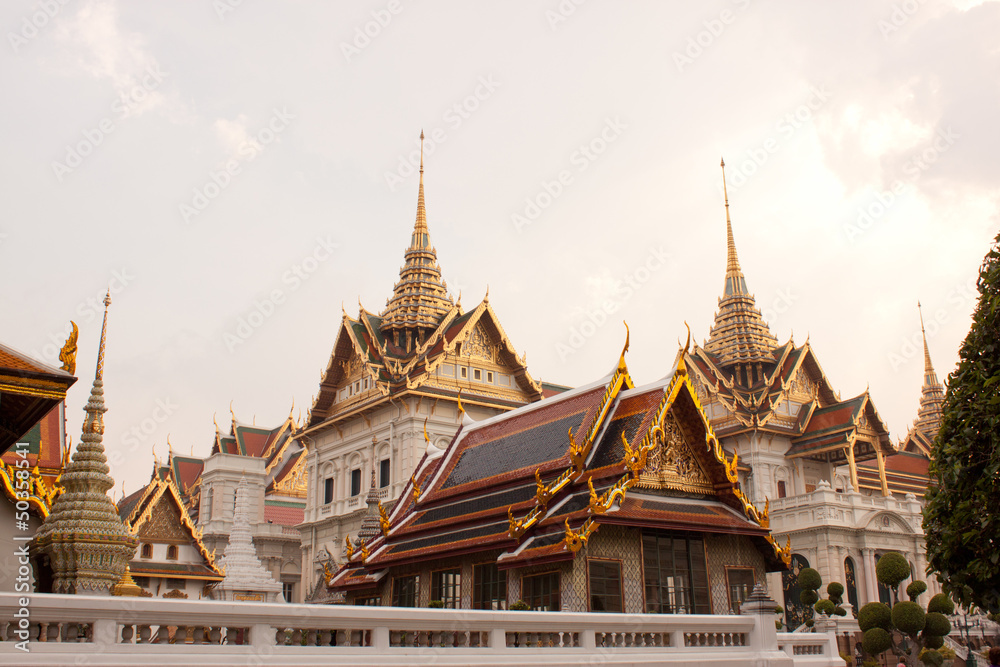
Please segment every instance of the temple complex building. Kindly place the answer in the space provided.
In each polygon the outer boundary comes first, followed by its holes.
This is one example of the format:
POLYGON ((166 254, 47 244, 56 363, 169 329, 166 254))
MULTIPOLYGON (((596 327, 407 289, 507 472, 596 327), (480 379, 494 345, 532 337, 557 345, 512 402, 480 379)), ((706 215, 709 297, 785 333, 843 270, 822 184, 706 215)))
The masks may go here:
POLYGON ((139 541, 139 545, 129 565, 133 581, 144 591, 139 595, 195 600, 209 597, 208 593, 212 586, 222 580, 223 575, 216 563, 215 554, 207 549, 202 539, 202 531, 195 526, 184 504, 179 491, 167 466, 160 466, 155 469, 150 481, 146 486, 118 502, 118 514, 139 541))
POLYGON ((903 552, 920 579, 926 562, 919 501, 907 490, 894 497, 887 481, 888 460, 899 456, 867 390, 843 400, 823 372, 810 342, 797 346, 791 339, 780 345, 757 308, 738 260, 726 195, 727 259, 723 293, 708 340, 685 355, 694 387, 724 448, 739 454, 741 487, 754 504, 770 507, 771 528, 777 541, 791 540, 792 568, 785 575, 769 575, 769 588, 786 610, 786 622, 793 628, 805 617, 795 579, 801 567, 818 568, 824 582, 839 581, 846 586, 845 600, 855 608, 889 594, 880 590, 874 575, 875 562, 885 551, 903 552))
POLYGON ((346 540, 356 534, 365 515, 370 474, 375 474, 376 496, 389 508, 402 496, 429 444, 445 449, 462 422, 460 402, 470 416, 481 420, 539 400, 549 391, 529 375, 525 362, 506 335, 487 298, 467 312, 448 292, 429 234, 424 195, 422 156, 416 218, 399 277, 384 309, 377 315, 360 306, 356 318, 345 313, 305 426, 295 434, 305 446, 308 487, 301 537, 303 584, 315 593, 310 600, 326 600, 326 586, 319 586, 324 569, 335 568, 345 557, 346 540))
POLYGON ((644 387, 635 388, 624 360, 628 342, 618 364, 606 378, 540 402, 478 422, 464 414, 460 430, 444 449, 430 442, 399 502, 391 512, 380 506, 376 530, 347 544, 348 562, 329 579, 331 588, 346 593, 349 603, 487 609, 506 609, 520 601, 535 610, 594 611, 637 613, 734 613, 767 572, 786 570, 791 553, 770 536, 767 513, 754 506, 739 488, 736 457, 723 450, 697 400, 683 354, 665 378, 644 387))

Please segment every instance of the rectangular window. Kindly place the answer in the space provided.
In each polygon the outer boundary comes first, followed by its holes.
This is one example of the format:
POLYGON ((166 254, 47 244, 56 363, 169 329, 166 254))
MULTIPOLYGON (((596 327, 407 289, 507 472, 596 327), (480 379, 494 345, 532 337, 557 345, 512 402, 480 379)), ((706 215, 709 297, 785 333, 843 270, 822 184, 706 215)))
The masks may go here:
POLYGON ((432 572, 431 588, 431 592, 430 596, 431 600, 439 600, 444 603, 444 608, 448 608, 455 609, 460 608, 461 592, 461 573, 459 569, 451 569, 432 572))
POLYGON ((361 492, 361 471, 359 467, 351 471, 351 496, 358 496, 361 492))
POLYGON ((542 574, 526 576, 522 577, 522 600, 529 605, 530 610, 543 611, 560 611, 560 576, 558 572, 550 572, 542 574))
POLYGON ((285 603, 292 603, 293 599, 294 583, 292 582, 282 582, 283 595, 285 603))
POLYGON ((149 583, 149 577, 141 576, 136 576, 132 578, 137 585, 142 588, 148 588, 150 584, 149 583))
POLYGON ((752 591, 755 583, 754 569, 750 568, 726 567, 728 598, 730 607, 728 613, 733 614, 739 614, 742 603, 747 599, 752 591))
POLYGON ((332 477, 329 477, 324 480, 324 504, 328 504, 332 503, 333 499, 334 485, 334 481, 332 477))
POLYGON ((662 532, 643 532, 644 577, 647 613, 686 613, 711 614, 706 560, 703 539, 662 532))
POLYGON ((487 563, 473 566, 473 609, 501 610, 507 608, 507 570, 499 570, 495 563, 487 563))
POLYGON ((489 383, 493 383, 494 381, 494 375, 492 371, 488 371, 487 374, 487 382, 489 383))
POLYGON ((417 607, 417 595, 419 587, 419 575, 394 578, 392 589, 392 606, 397 607, 417 607))
POLYGON ((461 378, 466 379, 468 376, 468 368, 465 367, 461 367, 460 372, 460 374, 461 378))
POLYGON ((182 590, 186 588, 186 582, 184 579, 176 578, 167 578, 165 581, 165 585, 168 590, 182 590))
POLYGON ((474 379, 477 381, 481 381, 482 377, 482 371, 479 369, 474 369, 474 379))
POLYGON ((786 497, 786 486, 784 481, 778 481, 777 485, 778 489, 778 498, 782 498, 786 497))
POLYGON ((588 564, 588 571, 590 598, 590 612, 612 612, 619 613, 623 612, 622 598, 621 566, 619 562, 612 561, 590 560, 588 564))
POLYGON ((354 606, 381 606, 381 601, 379 597, 375 596, 370 596, 368 597, 360 597, 355 599, 354 606))
POLYGON ((391 479, 390 480, 391 472, 390 459, 384 459, 380 462, 379 481, 379 487, 384 488, 389 486, 391 479))

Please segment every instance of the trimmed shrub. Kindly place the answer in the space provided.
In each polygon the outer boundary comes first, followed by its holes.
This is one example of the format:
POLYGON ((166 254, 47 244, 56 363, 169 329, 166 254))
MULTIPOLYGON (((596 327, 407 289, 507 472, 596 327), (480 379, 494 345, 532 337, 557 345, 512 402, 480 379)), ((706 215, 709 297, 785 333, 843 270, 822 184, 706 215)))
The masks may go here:
POLYGON ((531 610, 528 604, 522 600, 518 600, 510 605, 510 610, 531 610))
POLYGON ((814 606, 814 609, 819 613, 825 614, 829 616, 833 614, 835 607, 834 603, 828 599, 818 601, 814 606))
POLYGON ((815 590, 803 590, 800 594, 800 602, 807 606, 812 606, 819 600, 819 596, 815 590))
POLYGON ((927 607, 927 612, 937 612, 946 615, 953 614, 955 606, 953 602, 948 596, 943 593, 941 593, 932 597, 927 607))
POLYGON ((833 611, 834 615, 840 616, 843 617, 847 615, 847 611, 842 607, 840 606, 836 606, 833 611))
POLYGON ((437 609, 444 608, 444 604, 442 600, 431 600, 428 604, 428 608, 433 608, 437 609))
POLYGON ((932 635, 942 637, 947 636, 951 631, 951 624, 949 619, 943 614, 939 612, 928 612, 926 616, 924 631, 925 635, 932 635))
POLYGON ((926 619, 926 614, 923 608, 919 604, 909 601, 902 601, 895 604, 891 610, 891 619, 894 626, 899 630, 905 634, 916 634, 924 630, 926 619))
POLYGON ((906 593, 911 601, 915 601, 917 597, 927 590, 926 582, 919 580, 910 583, 906 589, 906 593))
POLYGON ((925 647, 929 649, 940 649, 944 643, 944 637, 935 635, 927 635, 926 631, 922 636, 925 647))
POLYGON ((876 565, 876 574, 878 581, 890 588, 895 588, 901 582, 910 576, 911 573, 909 564, 903 556, 897 552, 890 552, 882 556, 878 561, 876 565))
POLYGON ((932 649, 926 649, 920 653, 919 660, 925 665, 929 667, 940 667, 944 664, 945 658, 939 651, 932 649))
POLYGON ((891 637, 885 629, 878 627, 874 627, 864 632, 862 644, 865 651, 869 654, 874 656, 878 655, 887 650, 891 647, 892 643, 891 637))
POLYGON ((800 572, 798 578, 798 583, 799 587, 805 590, 810 590, 814 591, 820 588, 822 581, 820 574, 815 568, 803 568, 800 572))
POLYGON ((827 587, 827 592, 830 599, 836 601, 842 601, 842 596, 845 590, 843 585, 837 582, 831 582, 827 587))
POLYGON ((863 606, 858 613, 858 620, 860 628, 863 631, 878 627, 887 630, 892 628, 891 612, 890 608, 886 605, 880 602, 872 602, 863 606))

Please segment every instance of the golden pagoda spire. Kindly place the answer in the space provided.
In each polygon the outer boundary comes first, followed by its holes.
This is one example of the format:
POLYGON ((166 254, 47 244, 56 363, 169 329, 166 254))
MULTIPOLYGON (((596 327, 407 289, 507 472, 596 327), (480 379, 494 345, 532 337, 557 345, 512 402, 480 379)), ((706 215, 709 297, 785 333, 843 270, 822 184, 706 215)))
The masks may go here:
POLYGON ((920 315, 920 320, 924 351, 924 377, 917 420, 914 425, 919 430, 923 432, 928 439, 933 440, 939 430, 943 413, 944 389, 937 377, 931 361, 923 319, 921 305, 918 300, 918 311, 920 315))
POLYGON ((719 308, 708 340, 703 349, 715 355, 723 366, 734 364, 754 364, 754 370, 746 369, 742 376, 760 379, 762 375, 761 363, 773 362, 770 352, 779 345, 776 337, 771 333, 746 285, 746 280, 739 264, 733 233, 723 159, 719 163, 722 169, 727 232, 727 261, 723 295, 719 302, 719 308))
POLYGON ((420 330, 433 330, 452 308, 454 304, 441 277, 441 270, 438 264, 436 252, 430 242, 426 211, 423 175, 423 132, 421 132, 421 151, 420 174, 416 217, 410 243, 404 254, 404 265, 400 270, 400 277, 382 315, 381 331, 385 334, 407 330, 408 337, 399 336, 396 344, 405 349, 413 348, 413 341, 420 339, 420 330))

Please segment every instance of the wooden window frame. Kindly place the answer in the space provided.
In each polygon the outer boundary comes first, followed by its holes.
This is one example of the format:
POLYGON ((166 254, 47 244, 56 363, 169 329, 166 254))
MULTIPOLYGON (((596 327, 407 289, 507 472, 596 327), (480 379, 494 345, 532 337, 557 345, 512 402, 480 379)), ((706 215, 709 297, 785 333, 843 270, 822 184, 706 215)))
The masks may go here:
POLYGON ((140 548, 140 558, 147 559, 151 559, 153 556, 153 545, 149 543, 143 543, 140 548))
POLYGON ((591 577, 590 566, 592 562, 608 563, 612 563, 616 564, 618 568, 619 594, 619 611, 609 610, 597 610, 598 612, 617 613, 625 613, 624 590, 623 563, 621 559, 594 557, 590 557, 586 559, 587 573, 587 595, 588 611, 594 612, 593 605, 593 597, 591 585, 591 577))
POLYGON ((445 603, 443 608, 456 609, 461 609, 462 599, 462 569, 460 565, 451 567, 435 569, 430 572, 430 601, 436 600, 440 600, 445 603), (447 601, 442 597, 435 597, 435 575, 440 575, 443 573, 457 573, 457 594, 453 601, 450 597, 447 601), (449 602, 454 602, 454 606, 450 606, 449 602))
POLYGON ((490 599, 491 605, 488 610, 493 610, 492 603, 498 601, 501 603, 498 609, 503 610, 508 609, 509 583, 508 571, 500 569, 495 560, 472 563, 472 576, 471 609, 487 609, 486 607, 477 607, 476 593, 477 587, 480 583, 476 576, 477 568, 489 566, 496 568, 498 576, 498 585, 501 576, 503 583, 503 598, 499 600, 493 598, 490 599))
MULTIPOLYGON (((560 570, 555 569, 540 572, 522 575, 521 586, 521 600, 528 603, 525 594, 525 581, 528 579, 539 578, 552 575, 556 576, 557 585, 555 588, 557 599, 557 604, 555 609, 550 609, 550 611, 560 611, 562 607, 561 588, 562 578, 560 570)), ((536 608, 529 603, 529 607, 533 610, 536 608)))
POLYGON ((166 560, 178 560, 179 552, 179 547, 176 545, 168 545, 167 548, 166 560))
POLYGON ((420 606, 420 573, 409 574, 393 577, 390 588, 390 606, 400 606, 396 604, 397 600, 396 588, 397 582, 406 579, 414 579, 414 598, 412 607, 405 608, 415 608, 420 606))
MULTIPOLYGON (((756 569, 751 566, 729 565, 724 566, 726 581, 726 591, 728 604, 732 606, 734 601, 732 598, 732 585, 730 579, 730 572, 735 571, 749 571, 751 575, 751 579, 754 585, 757 581, 757 574, 756 569)), ((732 608, 733 614, 741 614, 739 606, 732 608)))

